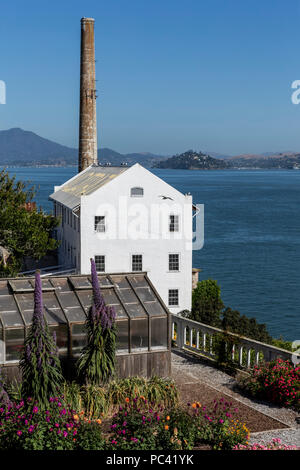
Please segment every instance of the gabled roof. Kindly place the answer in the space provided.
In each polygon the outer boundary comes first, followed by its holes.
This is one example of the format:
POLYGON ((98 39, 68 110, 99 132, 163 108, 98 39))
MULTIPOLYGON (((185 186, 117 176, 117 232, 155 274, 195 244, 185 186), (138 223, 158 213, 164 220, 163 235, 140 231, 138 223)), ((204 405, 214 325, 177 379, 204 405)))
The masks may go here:
POLYGON ((89 195, 128 169, 130 167, 122 166, 118 167, 114 166, 91 166, 79 173, 65 183, 56 191, 49 196, 49 198, 62 204, 72 209, 76 208, 80 203, 80 199, 81 195, 89 195))
MULTIPOLYGON (((133 318, 164 317, 170 313, 146 274, 142 273, 102 274, 98 276, 102 295, 106 304, 114 307, 118 320, 133 318)), ((68 323, 81 323, 85 322, 87 314, 92 303, 92 290, 91 277, 87 275, 75 275, 73 276, 50 276, 42 278, 42 284, 44 311, 47 323, 53 325, 68 323)), ((0 279, 0 334, 2 328, 23 328, 30 325, 32 320, 34 301, 34 278, 30 277, 0 279)))

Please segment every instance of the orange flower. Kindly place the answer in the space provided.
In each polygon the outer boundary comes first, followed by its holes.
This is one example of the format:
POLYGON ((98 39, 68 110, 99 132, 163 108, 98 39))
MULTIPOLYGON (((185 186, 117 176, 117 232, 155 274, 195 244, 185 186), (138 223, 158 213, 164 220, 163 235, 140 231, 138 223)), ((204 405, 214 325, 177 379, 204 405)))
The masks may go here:
POLYGON ((84 411, 83 410, 79 413, 82 415, 84 415, 84 411))
POLYGON ((195 404, 194 402, 192 405, 192 408, 196 408, 197 406, 196 402, 195 404))
POLYGON ((196 404, 198 409, 199 408, 202 406, 200 402, 197 402, 196 404))
POLYGON ((130 400, 128 397, 127 398, 126 396, 125 400, 128 404, 130 400))
POLYGON ((170 416, 167 416, 166 419, 168 422, 170 420, 170 416))
POLYGON ((96 419, 96 421, 99 425, 100 424, 102 423, 101 419, 96 419))
POLYGON ((74 420, 79 420, 79 416, 77 414, 73 416, 74 420))
POLYGON ((169 428, 168 424, 167 426, 166 424, 164 428, 166 429, 164 430, 166 430, 170 429, 169 428))

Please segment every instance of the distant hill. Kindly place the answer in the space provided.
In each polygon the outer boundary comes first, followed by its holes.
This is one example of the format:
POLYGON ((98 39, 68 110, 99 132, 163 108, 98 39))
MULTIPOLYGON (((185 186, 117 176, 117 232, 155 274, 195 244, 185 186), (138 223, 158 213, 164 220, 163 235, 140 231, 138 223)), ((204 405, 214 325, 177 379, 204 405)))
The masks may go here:
POLYGON ((228 168, 228 164, 225 160, 213 158, 212 157, 201 152, 196 152, 192 150, 189 150, 179 155, 176 155, 163 161, 158 162, 153 166, 156 168, 184 169, 194 170, 199 169, 203 170, 222 169, 228 168))
MULTIPOLYGON (((44 164, 61 166, 66 165, 76 165, 78 160, 78 150, 62 145, 40 136, 30 131, 26 131, 19 128, 12 128, 12 129, 0 131, 0 165, 15 165, 19 164, 28 166, 44 164)), ((168 157, 145 152, 125 154, 122 154, 108 148, 98 149, 98 158, 99 162, 104 163, 108 162, 115 165, 119 165, 123 162, 127 162, 130 165, 138 162, 146 166, 151 167, 154 162, 168 157)))
POLYGON ((233 157, 226 161, 233 167, 236 168, 246 168, 275 169, 300 169, 300 153, 287 152, 285 153, 271 154, 271 153, 255 155, 242 155, 233 157))
POLYGON ((56 143, 52 141, 39 136, 31 131, 26 131, 19 128, 12 128, 12 129, 0 131, 0 162, 3 164, 7 164, 17 162, 21 163, 45 161, 57 161, 58 165, 61 162, 75 162, 77 157, 77 153, 76 149, 70 148, 56 143))

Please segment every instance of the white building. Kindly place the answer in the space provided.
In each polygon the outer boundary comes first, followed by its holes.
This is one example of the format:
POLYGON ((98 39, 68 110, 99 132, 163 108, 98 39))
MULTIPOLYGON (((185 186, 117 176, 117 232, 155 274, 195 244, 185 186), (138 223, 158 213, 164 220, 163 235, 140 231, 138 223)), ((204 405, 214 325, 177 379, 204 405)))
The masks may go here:
POLYGON ((73 266, 77 273, 90 274, 90 258, 94 258, 99 272, 118 273, 141 271, 146 272, 161 297, 172 313, 177 313, 185 309, 191 309, 192 276, 192 225, 193 211, 192 196, 183 194, 140 165, 136 163, 133 167, 91 166, 76 175, 61 186, 57 186, 50 197, 54 202, 54 214, 61 217, 61 223, 57 231, 57 237, 61 242, 59 250, 59 263, 73 266))

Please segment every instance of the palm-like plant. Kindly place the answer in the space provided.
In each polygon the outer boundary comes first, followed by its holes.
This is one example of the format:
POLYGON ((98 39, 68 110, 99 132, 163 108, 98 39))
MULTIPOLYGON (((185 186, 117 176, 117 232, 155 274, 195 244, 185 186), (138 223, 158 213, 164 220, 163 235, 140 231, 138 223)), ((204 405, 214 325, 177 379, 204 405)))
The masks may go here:
POLYGON ((31 397, 33 402, 37 401, 41 407, 46 407, 50 397, 60 393, 63 380, 62 371, 55 340, 51 335, 43 312, 42 288, 40 274, 38 270, 35 275, 34 306, 34 311, 31 325, 25 340, 24 349, 20 363, 20 367, 22 372, 22 395, 25 399, 31 397))
POLYGON ((91 258, 91 270, 93 293, 93 304, 90 309, 86 323, 86 328, 88 339, 88 343, 83 349, 77 364, 78 368, 78 374, 80 381, 87 384, 96 385, 107 382, 115 373, 116 328, 115 319, 116 314, 114 308, 106 306, 103 298, 101 294, 95 262, 91 258))

